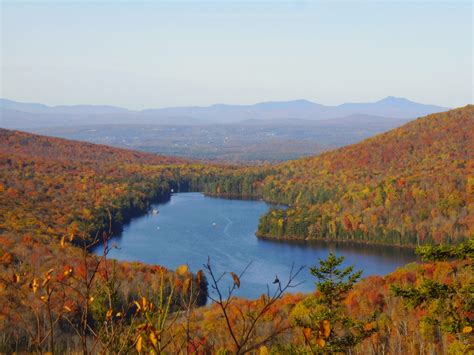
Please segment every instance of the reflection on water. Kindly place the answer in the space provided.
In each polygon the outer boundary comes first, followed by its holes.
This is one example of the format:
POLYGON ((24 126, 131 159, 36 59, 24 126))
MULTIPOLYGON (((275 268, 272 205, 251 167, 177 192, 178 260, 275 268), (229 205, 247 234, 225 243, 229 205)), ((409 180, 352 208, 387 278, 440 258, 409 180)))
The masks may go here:
MULTIPOLYGON (((120 248, 112 250, 110 257, 125 260, 159 264, 173 269, 184 263, 188 263, 192 271, 201 270, 208 257, 217 273, 233 271, 239 273, 250 263, 248 270, 242 279, 242 286, 237 295, 248 297, 257 297, 266 290, 267 283, 271 286, 276 274, 283 281, 288 275, 293 262, 296 266, 314 266, 319 258, 325 258, 330 251, 346 257, 345 265, 352 265, 364 271, 364 276, 376 274, 382 275, 388 273, 405 264, 417 260, 412 250, 406 249, 356 244, 317 242, 287 242, 259 239, 254 236, 259 217, 271 207, 264 202, 222 199, 206 197, 199 193, 180 193, 172 195, 170 202, 152 206, 159 210, 159 214, 151 213, 134 219, 114 241, 120 248)), ((305 281, 292 291, 308 292, 314 290, 314 281, 307 267, 299 276, 298 281, 305 281)), ((230 276, 224 279, 230 284, 230 276)), ((101 253, 101 247, 96 250, 101 253)))

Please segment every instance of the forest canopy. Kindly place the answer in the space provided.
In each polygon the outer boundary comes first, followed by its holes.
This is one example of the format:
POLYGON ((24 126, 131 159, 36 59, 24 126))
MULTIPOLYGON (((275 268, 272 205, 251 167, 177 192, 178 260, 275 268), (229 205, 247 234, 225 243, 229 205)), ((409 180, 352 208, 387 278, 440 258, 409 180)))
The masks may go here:
MULTIPOLYGON (((191 346, 194 352, 228 349, 238 352, 257 351, 265 354, 266 344, 277 352, 300 351, 321 352, 326 345, 341 350, 342 340, 362 353, 369 348, 378 353, 397 346, 402 351, 445 351, 448 345, 462 352, 467 349, 472 330, 472 240, 474 233, 474 105, 420 118, 401 127, 357 144, 312 157, 276 165, 236 166, 204 163, 0 129, 0 332, 4 333, 0 350, 59 351, 78 347, 67 340, 75 334, 81 340, 84 352, 88 352, 91 337, 99 345, 113 344, 119 349, 152 350, 159 353, 162 346, 191 346), (193 274, 184 266, 174 271, 155 265, 107 260, 108 238, 134 216, 145 213, 152 202, 168 199, 172 191, 201 191, 213 195, 242 198, 261 198, 287 207, 273 209, 260 220, 257 236, 272 238, 321 239, 411 246, 440 244, 442 249, 422 249, 430 264, 408 266, 389 275, 358 282, 356 273, 349 285, 339 284, 345 291, 335 309, 318 298, 326 289, 322 286, 312 295, 278 295, 274 298, 264 296, 260 301, 231 299, 225 325, 220 310, 227 310, 226 298, 208 308, 193 309, 204 304, 207 297, 207 279, 201 270, 193 274), (104 256, 89 255, 88 246, 98 243, 103 235, 104 256), (181 334, 184 344, 175 344, 158 334, 181 334), (326 320, 312 308, 328 307, 326 320), (136 320, 144 321, 142 328, 130 326, 136 320), (449 299, 457 299, 447 308, 440 307, 449 299), (350 324, 353 331, 347 333, 341 324, 350 324), (118 329, 129 335, 120 341, 118 329), (171 323, 166 318, 169 313, 177 316, 171 323), (177 319, 184 311, 189 319, 177 319), (229 332, 234 333, 234 342, 229 342, 229 332), (102 338, 103 332, 116 335, 102 338), (220 330, 220 337, 211 337, 220 330)), ((332 287, 323 272, 329 265, 322 262, 313 270, 316 277, 332 287)), ((234 287, 240 286, 239 276, 233 273, 234 287)), ((328 260, 335 269, 340 260, 328 260)))

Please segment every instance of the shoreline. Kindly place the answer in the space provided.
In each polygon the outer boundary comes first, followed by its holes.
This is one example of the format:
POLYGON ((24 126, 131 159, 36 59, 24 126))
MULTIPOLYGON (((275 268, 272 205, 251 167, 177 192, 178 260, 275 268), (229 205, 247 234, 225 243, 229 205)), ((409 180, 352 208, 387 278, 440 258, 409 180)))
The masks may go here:
POLYGON ((400 245, 384 243, 379 243, 370 241, 356 240, 339 239, 319 238, 310 238, 288 237, 289 236, 281 237, 275 237, 267 235, 258 234, 258 231, 255 234, 257 238, 264 240, 277 242, 288 243, 312 244, 321 243, 321 242, 330 244, 333 243, 338 243, 350 245, 364 245, 372 247, 378 247, 376 246, 403 249, 409 249, 415 251, 418 246, 408 245, 400 245))
MULTIPOLYGON (((144 211, 139 209, 131 212, 126 220, 123 220, 118 228, 113 228, 110 240, 120 236, 124 226, 130 223, 133 218, 143 216, 150 213, 150 207, 154 204, 159 204, 169 202, 171 199, 173 194, 180 193, 200 193, 207 197, 214 198, 219 198, 232 200, 255 201, 261 201, 271 205, 287 207, 286 205, 268 201, 262 198, 249 195, 225 194, 215 194, 202 191, 192 191, 194 190, 171 192, 171 188, 170 190, 147 201, 148 205, 148 209, 144 211)), ((360 240, 356 240, 320 238, 305 238, 285 236, 283 237, 276 237, 268 235, 263 235, 255 231, 255 235, 258 239, 275 242, 301 244, 310 244, 325 243, 329 244, 336 243, 374 247, 385 247, 397 249, 407 249, 415 251, 418 246, 412 245, 401 245, 379 242, 360 240)))

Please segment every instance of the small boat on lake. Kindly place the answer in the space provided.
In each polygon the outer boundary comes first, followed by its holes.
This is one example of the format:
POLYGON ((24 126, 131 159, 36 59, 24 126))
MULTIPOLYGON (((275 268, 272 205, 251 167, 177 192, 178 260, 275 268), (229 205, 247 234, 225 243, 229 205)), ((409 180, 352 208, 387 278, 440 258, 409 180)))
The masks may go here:
POLYGON ((156 209, 152 209, 152 214, 157 214, 160 212, 156 209))

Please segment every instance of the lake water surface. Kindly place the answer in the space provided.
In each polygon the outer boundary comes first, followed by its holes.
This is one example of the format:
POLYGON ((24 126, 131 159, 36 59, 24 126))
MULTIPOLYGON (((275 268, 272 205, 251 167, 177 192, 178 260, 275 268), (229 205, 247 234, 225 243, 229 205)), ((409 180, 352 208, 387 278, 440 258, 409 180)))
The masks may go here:
MULTIPOLYGON (((109 257, 121 260, 136 261, 162 265, 173 270, 186 262, 193 272, 203 268, 209 256, 213 267, 217 273, 233 271, 238 274, 251 262, 250 266, 242 279, 242 285, 237 295, 248 297, 257 297, 266 290, 267 283, 271 288, 276 274, 282 282, 288 278, 292 263, 298 266, 307 266, 299 276, 298 281, 303 283, 290 291, 311 292, 314 288, 314 280, 309 271, 308 267, 316 264, 319 258, 325 258, 330 251, 345 257, 345 265, 354 265, 356 270, 363 269, 364 276, 377 274, 381 275, 394 271, 397 267, 416 260, 413 251, 405 249, 359 245, 312 243, 305 242, 291 243, 258 239, 255 234, 260 216, 267 212, 271 206, 263 201, 232 200, 207 197, 200 193, 174 193, 169 202, 153 205, 153 208, 160 210, 158 215, 152 213, 133 219, 111 243, 117 244, 119 248, 111 251, 109 257)), ((228 274, 225 279, 229 284, 231 279, 228 274)), ((102 252, 100 246, 96 252, 102 252)))

